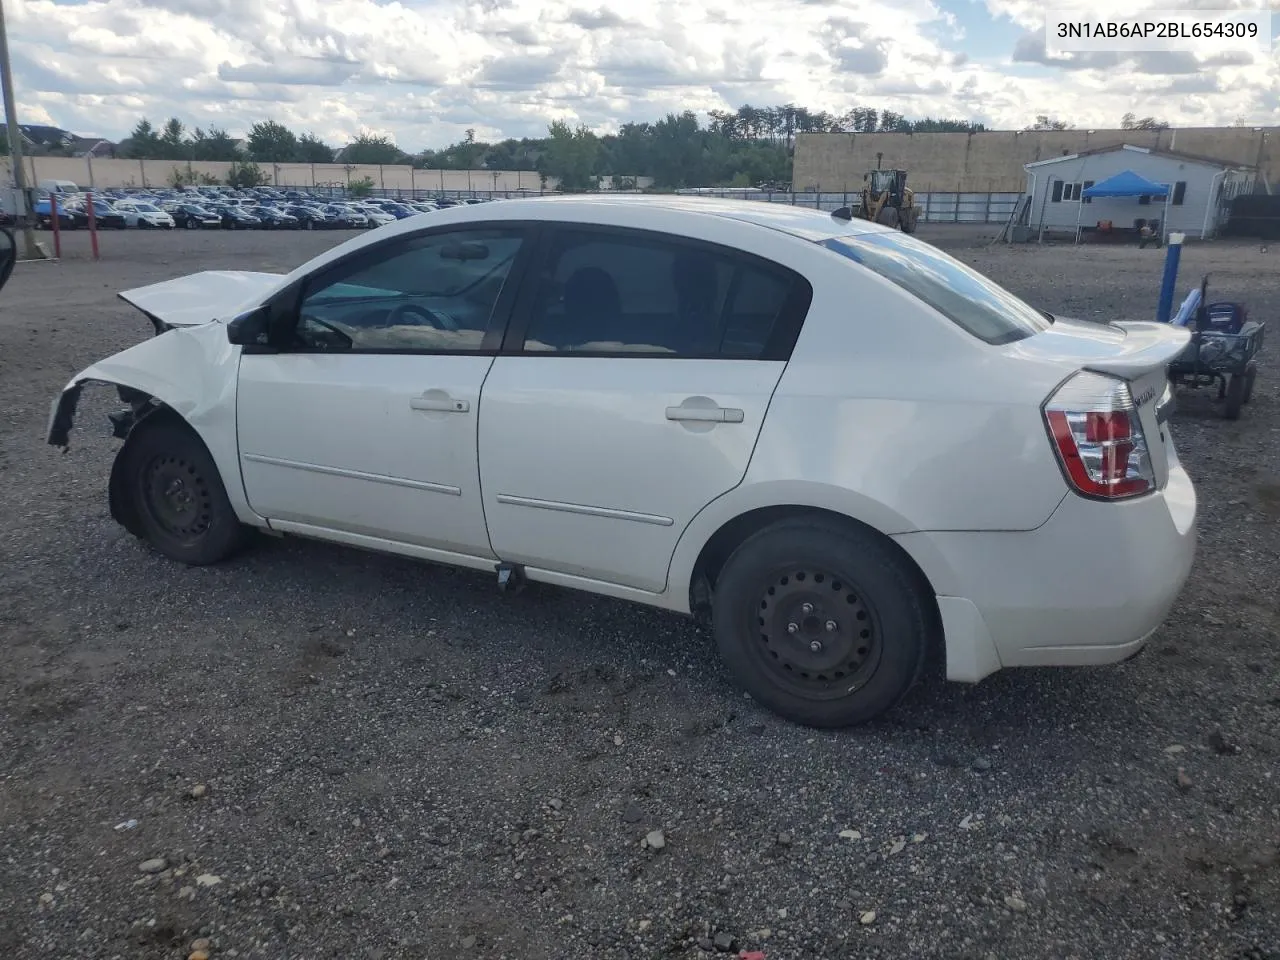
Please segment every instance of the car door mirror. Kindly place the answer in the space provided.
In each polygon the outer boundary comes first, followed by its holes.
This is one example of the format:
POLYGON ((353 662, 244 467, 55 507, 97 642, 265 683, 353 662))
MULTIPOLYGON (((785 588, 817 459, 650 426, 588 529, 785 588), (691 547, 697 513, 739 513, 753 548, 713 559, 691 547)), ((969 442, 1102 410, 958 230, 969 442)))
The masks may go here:
POLYGON ((242 346, 266 346, 269 342, 269 325, 270 311, 267 306, 262 306, 236 316, 227 325, 227 337, 230 344, 242 346))
POLYGON ((14 233, 6 228, 0 228, 0 289, 7 282, 15 266, 17 255, 17 247, 14 233))

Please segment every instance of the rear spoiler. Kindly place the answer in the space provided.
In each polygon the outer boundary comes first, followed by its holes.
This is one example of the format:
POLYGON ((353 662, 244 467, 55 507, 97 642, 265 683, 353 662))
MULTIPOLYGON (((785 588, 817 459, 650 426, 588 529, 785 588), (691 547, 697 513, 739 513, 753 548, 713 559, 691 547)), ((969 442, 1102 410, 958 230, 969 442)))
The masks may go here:
POLYGON ((1114 321, 1111 325, 1126 332, 1125 340, 1115 355, 1091 361, 1085 365, 1084 369, 1129 380, 1134 380, 1170 363, 1185 349, 1191 338, 1189 329, 1148 321, 1114 321))

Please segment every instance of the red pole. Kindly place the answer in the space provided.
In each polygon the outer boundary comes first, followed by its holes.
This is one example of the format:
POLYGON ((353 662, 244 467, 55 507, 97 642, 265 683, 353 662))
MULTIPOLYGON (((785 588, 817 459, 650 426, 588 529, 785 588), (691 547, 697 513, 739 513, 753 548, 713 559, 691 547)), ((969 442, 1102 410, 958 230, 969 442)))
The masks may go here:
POLYGON ((56 192, 50 191, 50 204, 51 226, 53 232, 55 259, 60 259, 60 230, 56 192))
POLYGON ((91 242, 92 256, 94 260, 99 260, 99 251, 92 191, 89 191, 86 195, 86 201, 88 220, 88 227, 90 232, 91 242))

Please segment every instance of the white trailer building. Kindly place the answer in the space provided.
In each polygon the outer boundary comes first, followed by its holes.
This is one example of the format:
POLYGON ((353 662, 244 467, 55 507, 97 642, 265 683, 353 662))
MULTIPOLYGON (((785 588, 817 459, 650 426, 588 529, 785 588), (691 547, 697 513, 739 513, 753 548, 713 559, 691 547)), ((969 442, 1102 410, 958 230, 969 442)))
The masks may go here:
POLYGON ((1099 223, 1110 222, 1116 230, 1133 230, 1140 221, 1161 221, 1161 233, 1184 232, 1188 237, 1207 238, 1214 236, 1225 215, 1225 202, 1232 196, 1252 190, 1256 175, 1255 169, 1203 157, 1130 145, 1116 145, 1026 164, 1028 202, 1022 219, 1032 234, 1097 230, 1099 223), (1091 186, 1127 172, 1167 188, 1167 197, 1140 195, 1120 197, 1088 197, 1083 194, 1091 186))

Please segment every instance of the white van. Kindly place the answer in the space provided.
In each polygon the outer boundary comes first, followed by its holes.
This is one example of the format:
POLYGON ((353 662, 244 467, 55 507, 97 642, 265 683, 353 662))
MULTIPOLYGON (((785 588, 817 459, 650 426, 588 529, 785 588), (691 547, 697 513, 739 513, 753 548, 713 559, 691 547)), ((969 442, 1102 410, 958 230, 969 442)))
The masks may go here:
POLYGON ((43 197, 56 192, 61 197, 65 195, 79 195, 81 191, 77 184, 69 180, 46 179, 38 182, 37 187, 39 195, 43 197))

